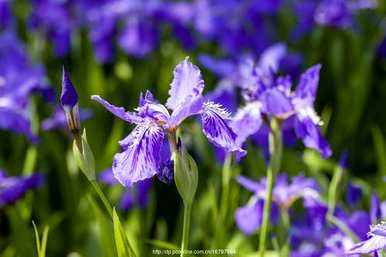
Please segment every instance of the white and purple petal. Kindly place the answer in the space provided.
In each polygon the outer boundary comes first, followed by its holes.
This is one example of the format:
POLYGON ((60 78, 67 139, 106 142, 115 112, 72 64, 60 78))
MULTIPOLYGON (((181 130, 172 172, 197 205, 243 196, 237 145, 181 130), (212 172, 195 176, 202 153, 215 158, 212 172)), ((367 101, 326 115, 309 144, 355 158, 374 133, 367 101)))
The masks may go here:
POLYGON ((174 75, 173 80, 170 86, 169 97, 166 103, 166 106, 171 109, 174 110, 181 106, 191 102, 194 99, 201 96, 204 86, 204 82, 201 75, 200 69, 189 61, 187 56, 182 62, 177 65, 174 71, 174 75))
POLYGON ((333 153, 327 141, 323 136, 320 131, 319 126, 309 117, 305 117, 301 115, 296 115, 295 124, 295 132, 298 138, 302 139, 303 142, 306 147, 314 149, 320 152, 323 158, 328 158, 333 153))
POLYGON ((126 110, 122 107, 118 107, 111 104, 99 96, 98 95, 95 95, 91 96, 91 99, 96 101, 99 103, 109 111, 116 116, 125 121, 131 123, 138 124, 144 121, 143 120, 143 119, 137 115, 133 113, 125 111, 126 110))
POLYGON ((230 119, 229 114, 221 105, 210 102, 205 102, 201 111, 201 118, 203 131, 208 140, 216 146, 222 148, 228 152, 233 152, 239 157, 243 156, 247 153, 237 144, 236 140, 237 136, 229 126, 226 122, 230 119))
POLYGON ((237 136, 236 141, 239 146, 242 146, 248 137, 258 132, 262 125, 261 104, 260 102, 254 101, 247 104, 237 112, 235 116, 230 123, 230 126, 237 136))
POLYGON ((164 133, 163 129, 153 122, 148 120, 143 123, 138 125, 125 140, 123 148, 124 152, 116 154, 113 161, 113 171, 114 175, 121 184, 127 187, 129 187, 136 182, 150 178, 157 174, 159 171, 161 145, 162 145, 164 138, 164 133))

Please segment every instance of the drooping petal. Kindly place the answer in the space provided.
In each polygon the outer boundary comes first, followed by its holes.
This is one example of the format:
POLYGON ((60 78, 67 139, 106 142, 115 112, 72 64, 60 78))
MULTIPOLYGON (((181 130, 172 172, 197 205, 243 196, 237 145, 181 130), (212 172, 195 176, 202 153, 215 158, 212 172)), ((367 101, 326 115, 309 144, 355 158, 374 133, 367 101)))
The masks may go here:
POLYGON ((261 107, 261 103, 256 101, 254 102, 247 103, 247 105, 239 110, 231 121, 230 126, 237 136, 236 141, 238 145, 242 146, 248 137, 256 133, 260 129, 262 124, 261 107))
POLYGON ((332 151, 328 143, 324 137, 323 137, 317 124, 316 124, 308 117, 302 117, 298 115, 295 121, 295 132, 298 138, 302 139, 303 142, 306 147, 314 149, 320 152, 323 158, 327 158, 332 155, 332 151))
POLYGON ((263 212, 263 201, 254 200, 246 205, 237 209, 236 212, 235 217, 236 223, 240 230, 244 232, 246 235, 250 235, 260 228, 263 212))
POLYGON ((261 190, 265 190, 265 185, 263 185, 260 183, 256 181, 255 181, 243 176, 238 176, 237 178, 237 182, 246 189, 250 191, 251 192, 255 193, 261 190))
POLYGON ((124 148, 124 152, 116 154, 113 161, 113 172, 115 176, 121 184, 128 187, 137 182, 152 177, 158 173, 159 169, 161 144, 162 144, 164 137, 164 131, 156 124, 150 121, 146 121, 143 123, 138 125, 130 134, 130 138, 124 148))
POLYGON ((234 152, 240 157, 246 154, 245 150, 241 149, 239 145, 236 142, 236 138, 237 136, 228 125, 227 122, 230 118, 228 113, 223 109, 221 105, 211 102, 207 102, 203 104, 203 108, 201 114, 202 125, 203 131, 205 135, 211 143, 218 147, 224 148, 228 152, 234 152))
POLYGON ((92 95, 91 98, 91 99, 96 101, 105 107, 105 108, 116 116, 123 120, 127 122, 132 123, 138 124, 142 122, 143 120, 142 118, 133 113, 125 111, 126 110, 122 107, 117 107, 109 103, 105 100, 100 97, 101 96, 96 95, 92 95))
POLYGON ((170 87, 169 93, 169 97, 166 103, 166 106, 171 109, 174 110, 181 106, 181 105, 185 105, 201 95, 204 87, 204 82, 201 75, 200 69, 189 61, 187 56, 182 62, 177 65, 174 71, 174 77, 170 87))
POLYGON ((386 237, 380 236, 374 236, 369 239, 365 241, 363 241, 357 244, 347 252, 346 253, 347 255, 360 254, 369 254, 375 251, 382 249, 386 246, 386 237))

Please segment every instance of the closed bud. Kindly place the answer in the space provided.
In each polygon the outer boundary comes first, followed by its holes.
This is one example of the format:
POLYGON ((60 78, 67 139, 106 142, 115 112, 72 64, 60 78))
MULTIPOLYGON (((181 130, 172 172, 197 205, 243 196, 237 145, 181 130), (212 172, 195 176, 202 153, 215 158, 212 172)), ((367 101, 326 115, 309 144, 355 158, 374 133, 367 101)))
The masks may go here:
POLYGON ((198 173, 197 166, 193 158, 187 153, 185 148, 179 144, 179 146, 173 154, 174 166, 174 178, 176 185, 178 191, 182 198, 185 205, 191 205, 193 201, 197 188, 198 184, 198 173))

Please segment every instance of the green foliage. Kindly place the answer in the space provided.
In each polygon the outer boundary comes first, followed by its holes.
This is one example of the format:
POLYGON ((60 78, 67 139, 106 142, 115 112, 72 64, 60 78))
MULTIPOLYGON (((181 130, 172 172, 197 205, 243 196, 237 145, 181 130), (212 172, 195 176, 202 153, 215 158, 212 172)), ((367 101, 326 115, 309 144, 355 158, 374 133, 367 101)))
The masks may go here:
POLYGON ((130 244, 124 229, 122 226, 118 216, 114 208, 113 210, 113 216, 114 234, 115 244, 117 252, 118 257, 135 257, 136 255, 133 250, 133 249, 130 244))

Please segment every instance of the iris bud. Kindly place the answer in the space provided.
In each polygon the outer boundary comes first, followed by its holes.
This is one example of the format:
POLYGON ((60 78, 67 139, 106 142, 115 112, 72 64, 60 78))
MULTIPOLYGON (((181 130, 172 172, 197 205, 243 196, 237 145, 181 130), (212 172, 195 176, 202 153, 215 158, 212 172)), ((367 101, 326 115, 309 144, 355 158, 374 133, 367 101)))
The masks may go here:
POLYGON ((193 201, 197 188, 198 184, 198 173, 197 166, 193 158, 187 153, 185 148, 180 144, 176 151, 175 150, 173 154, 174 166, 174 178, 176 185, 178 191, 182 198, 185 205, 191 205, 193 201))

